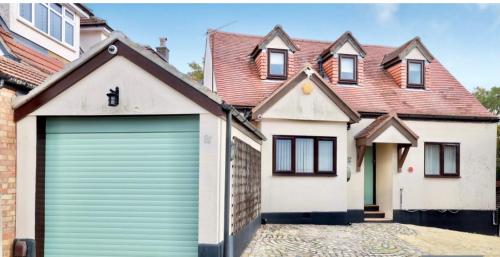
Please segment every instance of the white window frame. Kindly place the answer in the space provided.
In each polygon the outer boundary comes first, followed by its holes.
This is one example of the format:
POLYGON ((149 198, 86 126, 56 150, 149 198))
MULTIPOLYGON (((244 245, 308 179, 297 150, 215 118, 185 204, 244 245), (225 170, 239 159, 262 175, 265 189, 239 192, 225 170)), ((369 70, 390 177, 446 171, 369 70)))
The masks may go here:
POLYGON ((32 20, 30 21, 21 16, 21 8, 19 3, 18 5, 18 9, 17 15, 18 19, 22 21, 23 23, 27 24, 32 28, 53 40, 69 48, 74 49, 75 47, 76 22, 75 21, 76 14, 61 3, 56 3, 61 5, 62 9, 61 14, 51 8, 50 3, 31 3, 32 13, 32 20), (46 33, 35 26, 36 15, 35 12, 35 4, 41 4, 47 7, 47 24, 48 28, 46 33), (51 12, 53 12, 61 17, 61 40, 51 35, 51 28, 50 24, 51 20, 51 12), (65 42, 66 33, 65 24, 66 22, 73 26, 73 45, 69 44, 65 42), (68 18, 66 15, 66 11, 73 15, 73 19, 68 18))

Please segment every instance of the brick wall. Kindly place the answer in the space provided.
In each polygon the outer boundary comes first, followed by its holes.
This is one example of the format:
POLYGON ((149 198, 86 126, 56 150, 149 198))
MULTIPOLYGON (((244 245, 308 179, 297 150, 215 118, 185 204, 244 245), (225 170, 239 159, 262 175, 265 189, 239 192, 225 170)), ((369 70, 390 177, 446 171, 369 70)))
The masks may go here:
POLYGON ((265 80, 263 79, 267 79, 267 52, 263 51, 262 51, 256 56, 255 61, 260 79, 265 80))
POLYGON ((324 73, 328 78, 332 84, 337 84, 338 80, 338 61, 336 58, 332 57, 329 57, 323 64, 323 69, 324 73))
POLYGON ((16 184, 16 130, 13 118, 13 110, 11 106, 12 99, 15 95, 14 91, 4 88, 0 89, 0 161, 1 199, 3 252, 4 257, 12 257, 12 244, 15 236, 16 184))
POLYGON ((393 78, 397 84, 399 86, 402 88, 406 88, 406 74, 406 64, 402 62, 392 66, 386 70, 389 72, 389 73, 393 78))

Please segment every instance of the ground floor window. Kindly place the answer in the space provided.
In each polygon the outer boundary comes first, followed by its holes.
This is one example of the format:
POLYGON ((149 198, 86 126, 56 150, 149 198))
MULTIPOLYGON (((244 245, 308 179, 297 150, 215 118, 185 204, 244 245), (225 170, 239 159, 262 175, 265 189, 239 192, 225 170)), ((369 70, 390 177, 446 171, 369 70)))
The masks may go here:
POLYGON ((273 136, 273 173, 277 175, 336 175, 336 156, 337 152, 336 145, 336 138, 334 137, 291 136, 273 136))
POLYGON ((425 177, 458 177, 460 172, 460 157, 460 143, 444 143, 426 142, 424 146, 425 158, 425 177))

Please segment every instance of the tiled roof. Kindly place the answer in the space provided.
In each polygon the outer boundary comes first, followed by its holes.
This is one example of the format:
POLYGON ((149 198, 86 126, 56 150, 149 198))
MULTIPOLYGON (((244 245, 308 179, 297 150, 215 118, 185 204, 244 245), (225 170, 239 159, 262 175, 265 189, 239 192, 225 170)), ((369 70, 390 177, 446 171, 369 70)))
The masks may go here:
MULTIPOLYGON (((441 64, 436 58, 429 65, 430 78, 427 84, 427 90, 419 90, 403 89, 399 87, 389 73, 380 66, 385 55, 396 49, 392 47, 369 45, 361 45, 366 52, 365 61, 365 81, 363 86, 336 86, 330 85, 338 95, 358 112, 381 112, 385 113, 394 112, 401 114, 432 115, 487 117, 493 117, 441 64)), ((222 32, 212 32, 211 39, 213 66, 218 94, 228 103, 237 106, 255 106, 285 82, 281 81, 260 80, 257 68, 250 55, 255 46, 261 42, 262 37, 242 34, 222 32)), ((308 63, 314 63, 317 70, 316 58, 333 42, 293 39, 294 43, 300 48, 294 55, 296 66, 301 67, 308 63)))
POLYGON ((108 30, 113 31, 113 29, 107 24, 106 20, 103 19, 95 16, 91 16, 88 18, 82 18, 80 21, 80 26, 82 27, 103 26, 107 28, 108 30))
POLYGON ((20 80, 25 82, 28 87, 33 87, 41 84, 50 74, 43 73, 32 67, 28 65, 14 61, 3 56, 0 56, 0 76, 4 76, 10 79, 20 80))
POLYGON ((55 58, 49 57, 35 51, 19 43, 15 42, 14 38, 6 31, 0 27, 0 36, 2 40, 12 53, 14 55, 20 59, 21 63, 27 64, 37 69, 42 73, 51 74, 58 71, 62 69, 64 65, 62 62, 55 58))
POLYGON ((15 41, 11 34, 0 27, 0 40, 8 52, 13 58, 11 59, 6 56, 0 56, 0 76, 9 82, 24 86, 28 88, 32 88, 41 84, 49 75, 62 69, 63 67, 63 63, 56 59, 37 52, 15 41))

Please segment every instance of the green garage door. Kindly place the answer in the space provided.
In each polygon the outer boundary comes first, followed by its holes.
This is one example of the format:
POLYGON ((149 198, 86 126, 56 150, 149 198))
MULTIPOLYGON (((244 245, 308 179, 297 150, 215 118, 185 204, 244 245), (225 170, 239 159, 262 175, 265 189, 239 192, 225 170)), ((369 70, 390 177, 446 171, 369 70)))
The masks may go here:
POLYGON ((45 257, 70 257, 75 256, 112 257, 197 256, 198 248, 198 180, 199 126, 198 116, 150 116, 146 117, 108 117, 48 118, 46 125, 45 214, 45 236, 44 247, 45 257))

